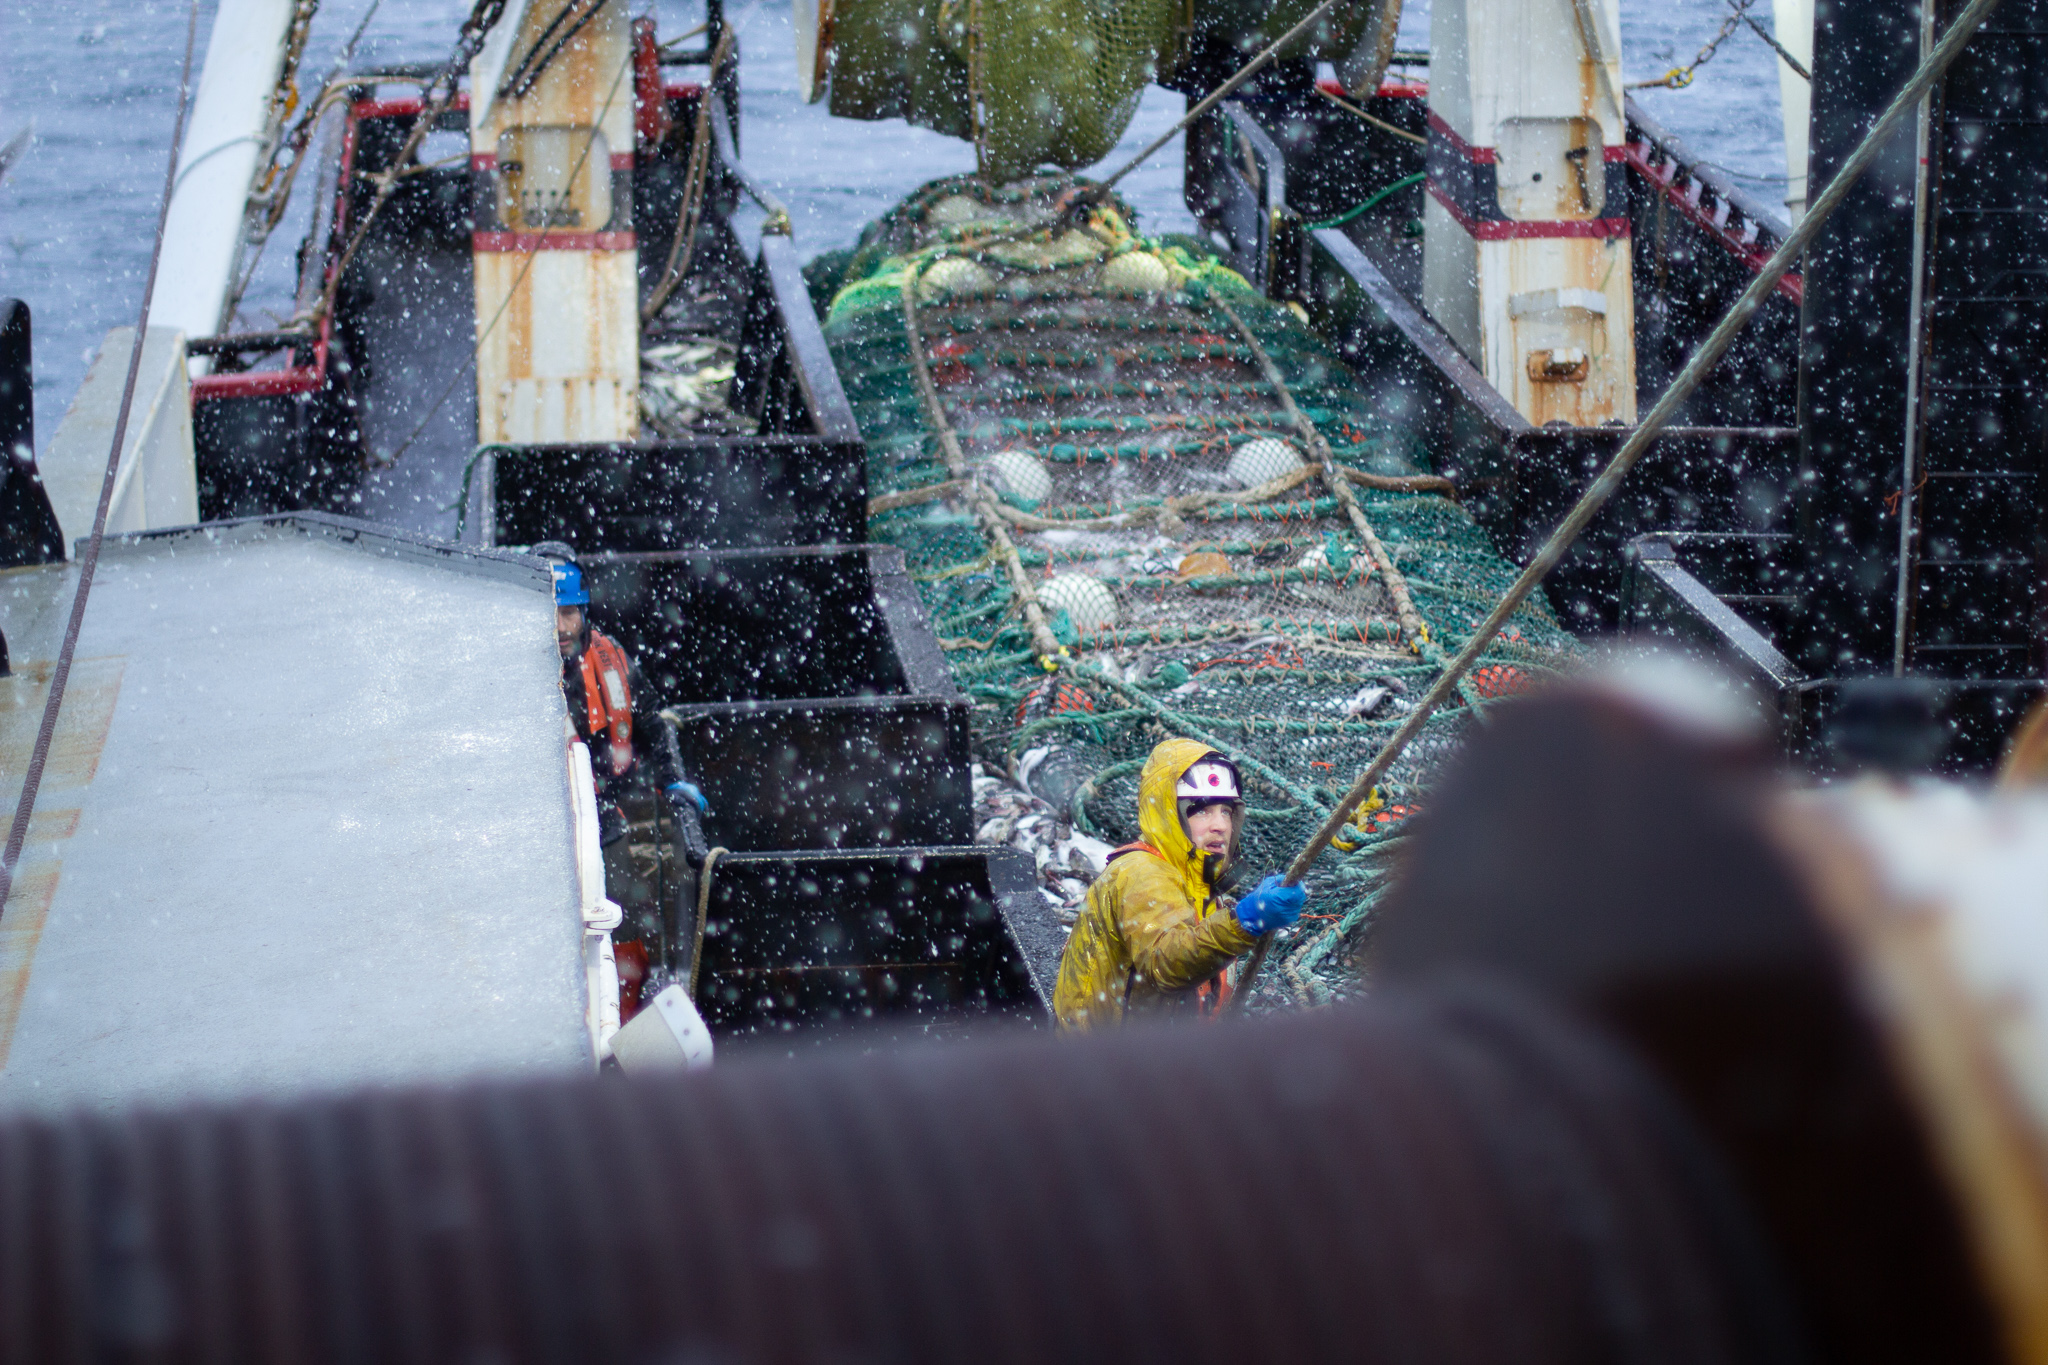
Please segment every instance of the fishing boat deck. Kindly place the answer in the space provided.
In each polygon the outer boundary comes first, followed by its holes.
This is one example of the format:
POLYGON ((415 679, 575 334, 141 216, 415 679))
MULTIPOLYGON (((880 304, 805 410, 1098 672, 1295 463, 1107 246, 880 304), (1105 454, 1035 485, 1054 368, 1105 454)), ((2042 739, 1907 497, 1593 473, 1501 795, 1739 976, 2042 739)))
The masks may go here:
MULTIPOLYGON (((0 930, 0 1108, 49 1110, 512 1074, 562 1073, 591 1064, 562 709, 545 572, 513 555, 456 551, 331 518, 301 517, 111 540, 100 566, 13 899, 0 930)), ((32 745, 76 581, 75 564, 0 572, 0 616, 15 670, 0 680, 0 765, 10 806, 32 745)))

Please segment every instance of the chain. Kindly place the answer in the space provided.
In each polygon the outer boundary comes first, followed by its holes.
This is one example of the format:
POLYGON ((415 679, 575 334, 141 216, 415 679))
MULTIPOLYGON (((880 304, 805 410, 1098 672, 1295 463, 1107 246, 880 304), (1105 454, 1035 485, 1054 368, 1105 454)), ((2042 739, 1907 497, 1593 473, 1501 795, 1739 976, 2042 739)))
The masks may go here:
POLYGON ((283 60, 278 81, 272 93, 265 121, 269 143, 264 154, 265 170, 256 191, 258 195, 267 193, 278 170, 276 159, 278 139, 286 122, 297 109, 301 96, 297 74, 320 0, 298 0, 288 30, 283 60))
POLYGON ((1713 38, 1702 47, 1692 62, 1685 66, 1673 68, 1660 77, 1627 83, 1625 89, 1665 88, 1682 89, 1692 84, 1696 70, 1711 60, 1725 41, 1743 26, 1748 17, 1747 11, 1754 0, 1729 0, 1731 11, 1713 38))
MULTIPOLYGON (((289 55, 286 70, 289 84, 282 82, 273 96, 274 132, 266 165, 252 194, 252 210, 260 204, 263 218, 256 236, 258 250, 284 216, 292 189, 319 120, 336 101, 346 96, 353 87, 353 78, 345 80, 358 43, 383 2, 374 0, 344 45, 305 112, 287 134, 282 132, 283 121, 299 108, 300 92, 295 79, 306 36, 304 32, 296 37, 297 48, 289 55)), ((315 4, 304 7, 307 33, 315 4)))
MULTIPOLYGON (((244 205, 244 233, 236 258, 236 272, 217 319, 218 331, 233 331, 236 314, 263 254, 270 233, 281 218, 292 177, 288 172, 282 193, 277 193, 286 124, 302 101, 298 80, 300 65, 320 0, 296 0, 286 37, 283 60, 266 109, 262 149, 258 159, 262 169, 244 205)), ((316 104, 322 103, 324 88, 316 96, 316 104)))

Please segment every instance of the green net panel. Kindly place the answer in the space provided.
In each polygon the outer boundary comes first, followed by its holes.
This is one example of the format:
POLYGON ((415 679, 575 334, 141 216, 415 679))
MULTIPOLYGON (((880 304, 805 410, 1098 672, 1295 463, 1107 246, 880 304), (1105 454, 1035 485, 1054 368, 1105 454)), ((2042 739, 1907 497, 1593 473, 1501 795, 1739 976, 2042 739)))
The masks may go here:
MULTIPOLYGON (((940 402, 976 480, 1001 493, 1016 551, 1073 666, 1049 673, 1001 558, 967 498, 954 495, 875 512, 871 538, 902 547, 958 683, 975 702, 977 749, 997 771, 1020 772, 1082 832, 1116 845, 1134 837, 1137 770, 1152 746, 1171 733, 1207 740, 1239 762, 1249 783, 1244 871, 1253 878, 1286 866, 1516 573, 1449 496, 1356 488, 1358 503, 1411 595, 1425 632, 1403 632, 1392 588, 1310 455, 1225 303, 1278 367, 1293 399, 1343 465, 1383 477, 1427 473, 1418 440, 1382 417, 1348 370, 1290 310, 1263 297, 1196 242, 1136 237, 1120 204, 1102 208, 1081 228, 1017 239, 1069 182, 1046 176, 984 198, 968 177, 930 184, 872 226, 858 251, 816 267, 831 300, 825 330, 869 445, 870 496, 882 499, 956 481, 920 400, 901 299, 907 273, 916 271, 917 326, 940 402), (1200 492, 1213 500, 1175 513, 1165 502, 1200 492)), ((1531 604, 1493 642, 1465 685, 1391 770, 1373 808, 1361 810, 1312 878, 1312 913, 1281 947, 1270 988, 1326 999, 1385 878, 1388 850, 1447 755, 1489 699, 1522 691, 1569 664, 1575 645, 1543 606, 1531 604)))

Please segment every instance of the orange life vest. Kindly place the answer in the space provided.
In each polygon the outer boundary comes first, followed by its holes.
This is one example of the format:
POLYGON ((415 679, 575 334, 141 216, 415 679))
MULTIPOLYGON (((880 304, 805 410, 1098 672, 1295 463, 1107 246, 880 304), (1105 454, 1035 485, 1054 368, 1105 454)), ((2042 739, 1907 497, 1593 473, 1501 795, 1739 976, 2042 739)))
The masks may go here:
POLYGON ((602 734, 609 744, 613 776, 622 776, 633 766, 631 699, 628 661, 621 647, 593 627, 580 660, 589 732, 593 745, 602 734))

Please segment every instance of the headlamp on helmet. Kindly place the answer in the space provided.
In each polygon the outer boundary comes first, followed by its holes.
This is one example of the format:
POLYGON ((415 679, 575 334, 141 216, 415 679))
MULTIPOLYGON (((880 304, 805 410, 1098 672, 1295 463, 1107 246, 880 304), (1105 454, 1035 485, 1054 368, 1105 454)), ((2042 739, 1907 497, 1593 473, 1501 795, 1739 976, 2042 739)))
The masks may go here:
POLYGON ((1237 771, 1228 761, 1215 757, 1207 757, 1193 764, 1183 773, 1176 787, 1176 801, 1206 803, 1219 801, 1236 802, 1242 800, 1237 771))

